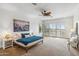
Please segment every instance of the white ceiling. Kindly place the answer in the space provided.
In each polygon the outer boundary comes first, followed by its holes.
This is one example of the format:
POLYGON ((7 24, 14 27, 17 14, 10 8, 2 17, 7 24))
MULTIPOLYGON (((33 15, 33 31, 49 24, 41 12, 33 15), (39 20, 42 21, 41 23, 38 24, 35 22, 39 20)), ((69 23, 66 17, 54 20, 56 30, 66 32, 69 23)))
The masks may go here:
POLYGON ((3 10, 9 11, 15 13, 13 12, 18 13, 25 15, 29 17, 39 17, 41 14, 39 10, 41 8, 46 9, 50 9, 52 11, 52 15, 55 17, 61 17, 63 15, 67 16, 72 15, 74 11, 77 7, 79 4, 75 3, 38 3, 37 6, 34 6, 30 3, 12 3, 14 4, 11 3, 7 4, 3 3, 5 4, 0 4, 0 9, 5 9, 3 10))

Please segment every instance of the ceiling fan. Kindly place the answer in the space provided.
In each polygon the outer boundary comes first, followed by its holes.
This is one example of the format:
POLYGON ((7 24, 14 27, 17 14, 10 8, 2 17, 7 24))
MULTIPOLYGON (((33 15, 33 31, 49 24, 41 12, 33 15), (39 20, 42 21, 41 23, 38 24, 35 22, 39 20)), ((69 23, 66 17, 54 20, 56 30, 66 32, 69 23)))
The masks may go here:
POLYGON ((37 3, 32 3, 33 6, 36 6, 37 10, 38 8, 40 12, 41 12, 42 16, 51 16, 52 12, 50 10, 39 7, 37 3))

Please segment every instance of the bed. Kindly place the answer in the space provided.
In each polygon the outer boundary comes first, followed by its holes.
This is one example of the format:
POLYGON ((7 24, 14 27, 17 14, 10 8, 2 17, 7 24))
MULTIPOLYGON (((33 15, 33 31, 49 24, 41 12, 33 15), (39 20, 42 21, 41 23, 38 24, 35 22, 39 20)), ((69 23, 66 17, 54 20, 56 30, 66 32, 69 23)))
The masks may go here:
POLYGON ((34 45, 39 43, 40 42, 44 43, 43 42, 43 37, 39 36, 34 36, 36 35, 25 38, 21 38, 16 40, 14 40, 14 43, 20 46, 25 48, 26 50, 27 52, 28 50, 28 48, 33 46, 34 45))

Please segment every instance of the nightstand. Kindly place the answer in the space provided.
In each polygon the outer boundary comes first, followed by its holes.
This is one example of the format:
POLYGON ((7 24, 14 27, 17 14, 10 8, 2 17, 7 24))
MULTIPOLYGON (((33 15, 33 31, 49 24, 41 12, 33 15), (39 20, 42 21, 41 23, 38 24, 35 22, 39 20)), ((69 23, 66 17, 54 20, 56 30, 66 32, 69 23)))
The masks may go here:
POLYGON ((13 39, 11 38, 9 39, 3 39, 2 42, 2 48, 4 49, 10 47, 14 46, 13 45, 13 39))

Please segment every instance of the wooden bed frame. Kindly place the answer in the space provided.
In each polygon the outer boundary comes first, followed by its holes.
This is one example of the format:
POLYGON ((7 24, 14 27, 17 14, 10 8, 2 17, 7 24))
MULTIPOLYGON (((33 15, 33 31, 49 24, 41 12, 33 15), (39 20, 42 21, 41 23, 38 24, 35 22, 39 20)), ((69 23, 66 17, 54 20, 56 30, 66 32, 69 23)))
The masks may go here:
POLYGON ((28 49, 37 44, 40 42, 44 43, 43 42, 43 39, 42 39, 35 41, 26 45, 22 44, 23 43, 17 42, 15 39, 13 42, 18 45, 26 49, 26 53, 28 50, 28 49))

